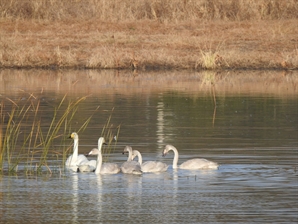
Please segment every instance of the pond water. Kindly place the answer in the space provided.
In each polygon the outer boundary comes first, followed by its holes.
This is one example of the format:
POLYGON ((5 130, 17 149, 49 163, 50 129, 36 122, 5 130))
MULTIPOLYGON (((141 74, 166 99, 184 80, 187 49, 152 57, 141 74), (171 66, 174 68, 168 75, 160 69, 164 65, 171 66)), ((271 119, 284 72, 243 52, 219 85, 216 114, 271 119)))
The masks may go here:
MULTIPOLYGON (((120 128, 117 144, 107 159, 120 164, 127 159, 121 152, 126 145, 130 145, 141 152, 144 160, 160 160, 170 165, 167 172, 155 174, 145 173, 141 175, 118 174, 114 175, 96 175, 92 173, 74 173, 62 169, 62 159, 48 158, 49 167, 59 171, 37 175, 25 175, 21 165, 16 175, 0 175, 0 223, 154 223, 241 223, 298 223, 298 217, 298 76, 297 72, 287 73, 279 71, 231 72, 151 72, 138 74, 121 71, 79 71, 1 70, 0 75, 0 93, 2 98, 18 99, 33 94, 42 100, 42 128, 48 129, 53 113, 53 105, 58 104, 65 94, 74 99, 89 95, 81 104, 69 132, 78 131, 79 125, 86 118, 94 113, 88 127, 80 133, 79 153, 85 154, 95 147, 109 116, 113 125, 120 128), (162 158, 162 150, 166 144, 173 144, 179 151, 179 163, 191 158, 201 157, 220 163, 220 169, 191 171, 172 169, 173 153, 162 158)), ((55 143, 52 150, 61 151, 66 146, 70 146, 72 142, 65 136, 64 141, 55 143)))

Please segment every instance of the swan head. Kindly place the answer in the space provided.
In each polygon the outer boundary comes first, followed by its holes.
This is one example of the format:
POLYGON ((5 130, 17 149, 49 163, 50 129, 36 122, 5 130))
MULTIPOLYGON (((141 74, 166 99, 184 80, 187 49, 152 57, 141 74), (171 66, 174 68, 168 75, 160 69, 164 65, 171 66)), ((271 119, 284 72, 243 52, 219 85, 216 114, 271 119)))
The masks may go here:
POLYGON ((171 149, 172 151, 174 147, 175 148, 174 146, 170 145, 166 145, 165 149, 163 151, 162 155, 164 158, 171 149))
POLYGON ((127 153, 132 152, 132 147, 130 146, 126 146, 123 151, 122 154, 123 154, 127 153))
POLYGON ((88 156, 93 155, 98 155, 99 154, 99 150, 96 148, 94 148, 87 154, 88 156))
POLYGON ((72 134, 68 137, 75 140, 79 138, 77 133, 76 132, 72 132, 74 133, 70 133, 72 134))
POLYGON ((101 137, 98 139, 98 143, 101 144, 107 145, 105 141, 104 137, 101 137))

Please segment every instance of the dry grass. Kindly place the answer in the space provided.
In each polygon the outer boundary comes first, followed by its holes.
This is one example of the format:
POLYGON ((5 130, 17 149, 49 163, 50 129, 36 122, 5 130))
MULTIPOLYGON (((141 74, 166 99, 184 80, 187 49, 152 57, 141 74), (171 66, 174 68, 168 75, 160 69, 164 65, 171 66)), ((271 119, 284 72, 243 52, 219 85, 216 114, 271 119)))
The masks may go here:
POLYGON ((224 20, 238 20, 280 19, 297 18, 298 14, 298 7, 297 0, 289 0, 285 1, 275 0, 210 0, 199 0, 195 1, 181 0, 113 0, 115 1, 99 0, 86 1, 84 0, 70 0, 66 1, 56 0, 47 1, 33 0, 2 0, 0 4, 1 18, 8 18, 30 19, 45 20, 62 20, 72 18, 83 20, 95 18, 106 21, 141 20, 147 19, 152 20, 159 20, 163 22, 187 21, 191 20, 202 19, 211 20, 215 19, 224 20))
POLYGON ((264 0, 211 0, 186 1, 176 0, 156 1, 142 0, 138 1, 126 0, 107 1, 103 0, 84 1, 80 0, 61 1, 55 0, 50 1, 28 0, 21 1, 13 0, 3 0, 0 4, 0 67, 39 68, 99 68, 108 69, 113 68, 156 69, 232 69, 236 68, 267 69, 298 69, 298 0, 283 1, 275 0, 270 1, 264 0))

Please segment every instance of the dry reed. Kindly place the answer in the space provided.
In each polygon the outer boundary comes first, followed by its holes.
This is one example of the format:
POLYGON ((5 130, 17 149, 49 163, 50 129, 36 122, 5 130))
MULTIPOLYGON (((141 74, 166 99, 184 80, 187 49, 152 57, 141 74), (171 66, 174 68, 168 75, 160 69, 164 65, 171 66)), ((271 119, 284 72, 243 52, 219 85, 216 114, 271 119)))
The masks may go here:
POLYGON ((141 70, 155 68, 170 69, 231 69, 235 68, 270 69, 298 69, 297 27, 298 15, 298 0, 283 1, 275 0, 210 0, 187 1, 175 0, 142 0, 138 1, 126 0, 107 1, 103 0, 84 1, 80 0, 61 1, 57 0, 46 1, 32 0, 2 0, 0 4, 0 67, 25 68, 86 68, 119 69, 132 68, 141 70))

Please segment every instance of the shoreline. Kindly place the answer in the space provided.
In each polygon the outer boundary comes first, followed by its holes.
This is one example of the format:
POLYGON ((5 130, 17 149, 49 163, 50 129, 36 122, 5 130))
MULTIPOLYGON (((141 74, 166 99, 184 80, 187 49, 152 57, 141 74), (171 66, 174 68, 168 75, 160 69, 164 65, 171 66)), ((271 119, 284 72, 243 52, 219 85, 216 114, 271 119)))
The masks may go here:
POLYGON ((29 94, 44 94, 48 93, 63 94, 69 94, 73 97, 84 95, 103 94, 111 95, 112 93, 124 95, 138 94, 155 93, 165 89, 172 91, 179 91, 193 95, 207 94, 211 94, 213 90, 218 94, 223 96, 244 94, 255 95, 253 94, 261 95, 265 94, 286 99, 288 98, 297 97, 298 89, 298 72, 278 71, 229 71, 225 72, 219 71, 162 71, 140 72, 136 74, 132 71, 100 70, 28 70, 0 69, 0 96, 18 95, 21 96, 29 94))
POLYGON ((166 24, 156 21, 144 20, 132 22, 105 22, 97 19, 77 21, 66 20, 61 21, 13 20, 4 19, 0 21, 0 60, 0 68, 27 69, 114 69, 125 70, 130 69, 139 71, 162 70, 254 70, 298 70, 298 19, 247 21, 197 21, 170 23, 166 24))

